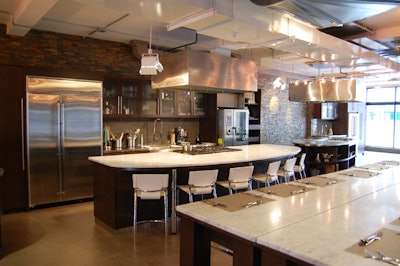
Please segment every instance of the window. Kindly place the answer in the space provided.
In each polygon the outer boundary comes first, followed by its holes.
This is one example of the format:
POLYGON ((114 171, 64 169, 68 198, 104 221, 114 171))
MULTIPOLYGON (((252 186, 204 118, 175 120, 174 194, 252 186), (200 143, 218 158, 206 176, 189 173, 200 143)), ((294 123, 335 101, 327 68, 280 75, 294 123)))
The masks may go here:
POLYGON ((376 87, 376 88, 367 88, 367 105, 366 128, 366 145, 368 148, 381 149, 388 151, 400 150, 400 87, 392 87, 382 88, 376 87))

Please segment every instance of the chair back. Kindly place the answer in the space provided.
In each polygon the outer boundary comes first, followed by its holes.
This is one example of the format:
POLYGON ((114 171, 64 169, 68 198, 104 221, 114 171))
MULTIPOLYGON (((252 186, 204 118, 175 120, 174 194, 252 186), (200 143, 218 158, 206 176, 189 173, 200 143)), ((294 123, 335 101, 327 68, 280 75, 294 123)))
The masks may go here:
POLYGON ((189 173, 189 177, 188 184, 193 186, 197 186, 201 187, 213 185, 216 182, 218 174, 218 169, 214 169, 212 170, 206 170, 190 171, 189 173))
POLYGON ((303 168, 305 163, 306 153, 302 153, 301 157, 300 158, 299 165, 302 169, 303 168))
POLYGON ((294 170, 294 166, 296 162, 297 158, 296 157, 292 157, 294 158, 287 159, 283 168, 284 171, 292 173, 294 170))
POLYGON ((273 182, 278 179, 278 173, 281 162, 282 161, 277 161, 269 163, 267 173, 267 175, 273 182))
POLYGON ((168 183, 169 175, 167 174, 133 174, 132 176, 133 188, 138 189, 144 191, 154 191, 161 190, 168 187, 168 183))
POLYGON ((249 166, 237 167, 230 168, 229 175, 228 179, 233 182, 248 182, 248 181, 251 177, 253 173, 254 167, 253 165, 249 166))

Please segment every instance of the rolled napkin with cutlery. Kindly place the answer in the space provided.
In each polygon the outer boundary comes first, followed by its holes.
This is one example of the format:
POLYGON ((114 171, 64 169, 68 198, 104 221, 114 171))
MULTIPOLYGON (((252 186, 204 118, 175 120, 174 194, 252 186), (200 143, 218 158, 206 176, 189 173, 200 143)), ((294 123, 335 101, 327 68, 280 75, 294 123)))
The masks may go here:
POLYGON ((383 235, 383 233, 384 232, 380 231, 363 239, 360 239, 360 245, 365 246, 367 246, 373 243, 374 241, 379 240, 380 240, 383 235))

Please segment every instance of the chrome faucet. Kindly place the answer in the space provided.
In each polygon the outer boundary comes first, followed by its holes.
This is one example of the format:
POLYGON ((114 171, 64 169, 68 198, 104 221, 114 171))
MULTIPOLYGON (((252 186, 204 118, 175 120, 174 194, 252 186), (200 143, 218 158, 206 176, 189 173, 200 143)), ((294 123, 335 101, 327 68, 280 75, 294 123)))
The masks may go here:
POLYGON ((153 123, 153 145, 159 144, 158 143, 158 139, 160 139, 161 143, 162 144, 163 144, 162 141, 162 122, 160 118, 156 118, 153 123), (156 133, 156 124, 158 120, 160 123, 160 131, 159 138, 157 138, 156 133))

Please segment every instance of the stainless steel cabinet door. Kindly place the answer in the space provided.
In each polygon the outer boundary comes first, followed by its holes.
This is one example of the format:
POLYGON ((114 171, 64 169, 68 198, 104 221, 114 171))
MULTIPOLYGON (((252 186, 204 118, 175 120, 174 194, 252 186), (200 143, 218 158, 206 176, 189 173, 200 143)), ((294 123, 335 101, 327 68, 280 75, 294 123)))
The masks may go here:
POLYGON ((28 99, 28 175, 29 189, 29 206, 59 201, 61 197, 60 193, 60 185, 59 172, 61 171, 59 157, 60 152, 58 143, 59 139, 59 113, 58 108, 59 96, 55 95, 28 94, 28 99))
POLYGON ((91 156, 101 155, 101 138, 102 130, 101 126, 102 122, 101 113, 101 97, 71 96, 62 96, 63 108, 62 107, 63 121, 61 132, 63 141, 63 165, 64 169, 62 190, 63 200, 70 200, 91 197, 93 196, 92 166, 88 159, 91 156))

